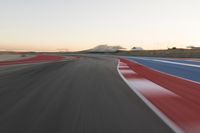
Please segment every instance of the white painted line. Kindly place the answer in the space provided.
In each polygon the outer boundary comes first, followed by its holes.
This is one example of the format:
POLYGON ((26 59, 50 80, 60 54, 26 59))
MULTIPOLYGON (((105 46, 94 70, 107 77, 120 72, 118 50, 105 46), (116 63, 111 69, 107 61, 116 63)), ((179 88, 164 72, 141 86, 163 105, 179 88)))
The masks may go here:
POLYGON ((167 63, 179 65, 187 66, 200 68, 200 65, 197 65, 184 63, 175 62, 163 60, 152 60, 155 61, 165 63, 167 63))
MULTIPOLYGON (((147 68, 150 69, 154 71, 156 71, 163 74, 168 75, 173 77, 182 79, 188 81, 198 84, 200 84, 200 82, 196 81, 195 81, 181 77, 174 75, 161 71, 160 71, 156 69, 154 69, 150 67, 147 68)), ((135 61, 131 60, 129 61, 135 62, 140 65, 144 66, 144 65, 134 60, 135 61)))
POLYGON ((189 59, 191 60, 185 60, 187 61, 198 62, 200 62, 200 60, 193 60, 189 59))
POLYGON ((118 62, 117 70, 120 76, 124 81, 133 91, 134 92, 136 93, 138 97, 140 97, 143 101, 151 110, 155 112, 155 114, 159 116, 161 119, 162 120, 175 132, 178 133, 184 133, 184 131, 180 128, 171 120, 163 113, 155 106, 140 93, 137 89, 133 88, 133 87, 125 78, 122 74, 120 69, 119 68, 119 64, 118 62))
MULTIPOLYGON (((173 60, 175 61, 169 61, 165 60, 165 58, 162 59, 164 60, 157 59, 153 58, 155 59, 151 58, 147 58, 137 57, 129 57, 133 59, 135 59, 133 58, 138 59, 145 60, 154 61, 166 63, 169 63, 174 64, 187 66, 200 68, 200 65, 190 64, 186 63, 174 62, 177 60, 169 58, 167 59, 173 60)), ((192 60, 190 61, 199 62, 200 62, 200 61, 196 61, 192 60)), ((185 60, 185 61, 189 61, 189 60, 185 60)))

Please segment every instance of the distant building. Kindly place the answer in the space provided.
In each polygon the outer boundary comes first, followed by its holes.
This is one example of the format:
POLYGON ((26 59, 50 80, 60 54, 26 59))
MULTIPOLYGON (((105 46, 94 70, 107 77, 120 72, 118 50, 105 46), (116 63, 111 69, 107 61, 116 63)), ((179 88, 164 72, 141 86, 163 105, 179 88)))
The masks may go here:
POLYGON ((134 47, 130 50, 133 51, 142 51, 144 49, 141 47, 134 47))

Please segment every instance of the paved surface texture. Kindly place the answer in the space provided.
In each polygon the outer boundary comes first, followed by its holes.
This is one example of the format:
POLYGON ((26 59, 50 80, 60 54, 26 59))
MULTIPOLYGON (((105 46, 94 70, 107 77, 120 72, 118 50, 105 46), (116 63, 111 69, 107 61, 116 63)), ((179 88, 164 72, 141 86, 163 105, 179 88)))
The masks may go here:
POLYGON ((36 55, 30 58, 26 58, 17 60, 7 61, 0 61, 0 67, 9 66, 19 64, 27 64, 36 63, 43 62, 58 61, 63 60, 66 58, 62 56, 52 55, 47 55, 39 54, 37 55, 36 55))
POLYGON ((196 82, 200 82, 200 64, 199 62, 191 61, 174 60, 170 60, 155 58, 144 58, 130 57, 129 59, 133 60, 141 64, 159 71, 163 72, 176 76, 186 79, 191 80, 196 82))
POLYGON ((156 133, 169 133, 173 131, 144 104, 144 103, 123 81, 120 77, 117 71, 117 60, 97 57, 90 58, 85 57, 78 60, 52 63, 32 66, 14 71, 5 70, 7 71, 0 74, 0 132, 3 133, 131 133, 135 132, 140 133, 156 133))

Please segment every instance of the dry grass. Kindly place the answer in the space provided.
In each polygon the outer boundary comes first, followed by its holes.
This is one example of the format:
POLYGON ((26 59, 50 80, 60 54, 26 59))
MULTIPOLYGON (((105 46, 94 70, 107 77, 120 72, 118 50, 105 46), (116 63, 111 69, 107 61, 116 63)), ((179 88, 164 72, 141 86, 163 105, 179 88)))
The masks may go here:
POLYGON ((152 50, 136 51, 120 51, 114 54, 121 55, 125 55, 140 56, 156 57, 165 57, 180 58, 200 58, 200 49, 173 49, 169 50, 152 50))

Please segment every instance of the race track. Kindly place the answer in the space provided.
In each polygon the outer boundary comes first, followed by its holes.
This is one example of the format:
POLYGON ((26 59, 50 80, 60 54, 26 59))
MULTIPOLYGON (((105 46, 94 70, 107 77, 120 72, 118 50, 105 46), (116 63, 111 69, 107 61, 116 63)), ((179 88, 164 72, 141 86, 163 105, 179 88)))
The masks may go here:
POLYGON ((88 57, 86 56, 76 60, 61 61, 42 64, 23 66, 19 70, 19 67, 11 67, 0 71, 0 132, 3 133, 131 133, 135 132, 140 133, 168 133, 173 132, 171 128, 160 119, 129 87, 121 78, 117 70, 118 60, 113 58, 109 58, 96 56, 88 57))

